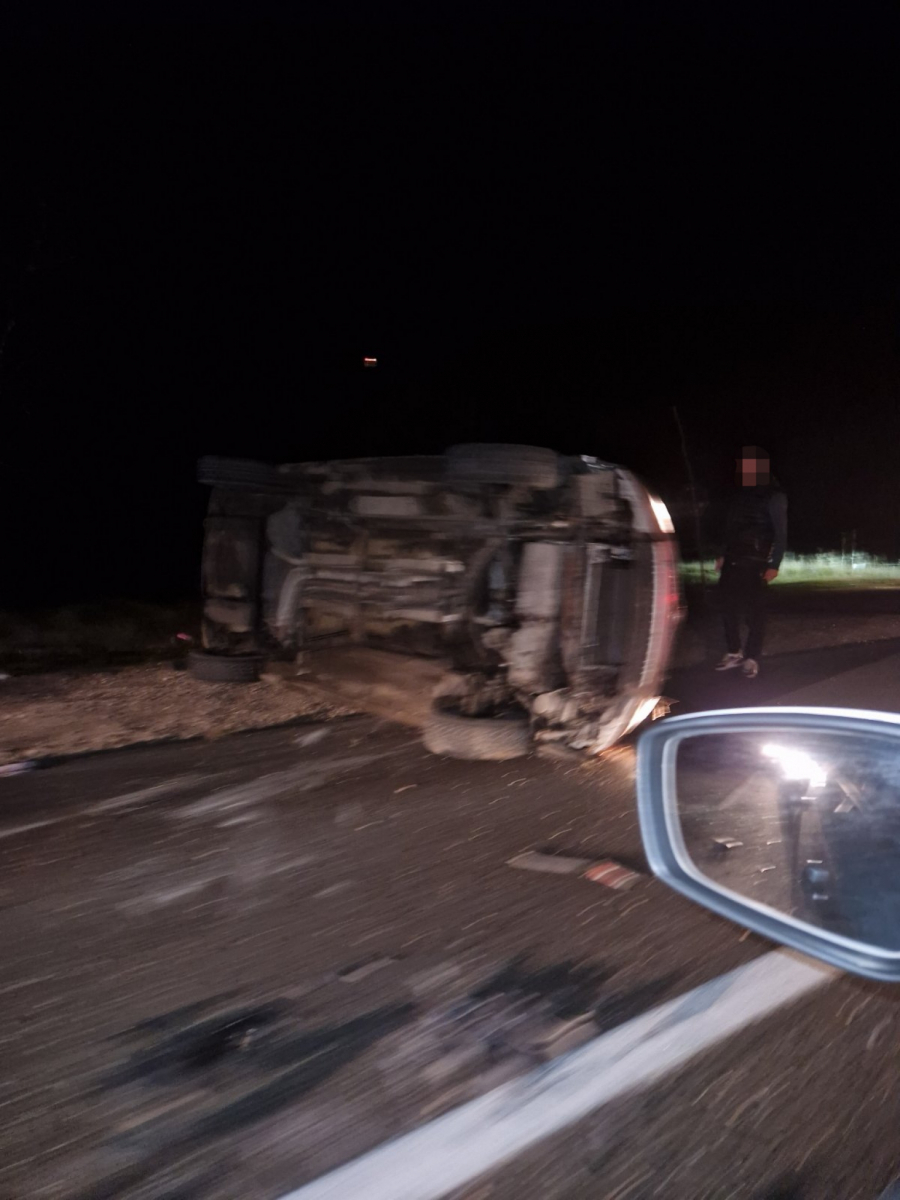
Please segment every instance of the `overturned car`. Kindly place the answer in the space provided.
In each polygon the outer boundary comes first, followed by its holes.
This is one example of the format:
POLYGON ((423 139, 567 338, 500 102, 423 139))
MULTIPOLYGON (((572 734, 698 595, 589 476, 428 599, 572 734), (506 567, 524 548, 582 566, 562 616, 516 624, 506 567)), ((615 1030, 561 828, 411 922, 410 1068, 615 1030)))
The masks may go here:
POLYGON ((202 565, 204 651, 194 656, 194 671, 206 679, 253 679, 261 657, 314 662, 318 652, 341 646, 350 654, 378 651, 401 672, 404 659, 430 659, 434 668, 423 732, 426 745, 436 753, 465 758, 509 758, 529 752, 537 741, 589 752, 602 751, 651 714, 659 699, 681 609, 673 528, 664 507, 629 470, 591 458, 560 455, 548 449, 503 445, 463 445, 438 456, 361 459, 277 466, 232 459, 202 458, 198 480, 211 486, 202 565))

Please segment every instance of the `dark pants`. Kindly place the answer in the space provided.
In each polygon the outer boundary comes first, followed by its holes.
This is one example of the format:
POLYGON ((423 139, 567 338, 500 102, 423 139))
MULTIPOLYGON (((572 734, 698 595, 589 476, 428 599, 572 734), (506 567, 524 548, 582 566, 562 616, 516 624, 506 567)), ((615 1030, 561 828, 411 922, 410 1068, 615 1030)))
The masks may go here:
POLYGON ((721 572, 719 588, 727 651, 731 653, 742 653, 741 622, 746 621, 748 628, 747 642, 744 652, 748 658, 757 659, 761 656, 763 644, 767 584, 763 578, 765 565, 755 561, 725 559, 721 572))

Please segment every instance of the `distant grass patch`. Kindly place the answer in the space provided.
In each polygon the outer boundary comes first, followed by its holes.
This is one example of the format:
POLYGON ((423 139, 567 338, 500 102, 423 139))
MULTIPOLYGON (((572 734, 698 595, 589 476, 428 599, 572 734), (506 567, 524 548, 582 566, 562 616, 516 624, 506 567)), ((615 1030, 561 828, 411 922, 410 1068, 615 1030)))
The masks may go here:
POLYGON ((0 611, 0 669, 11 668, 17 673, 44 670, 68 666, 121 664, 170 658, 183 652, 187 644, 178 640, 177 635, 184 632, 195 638, 199 622, 199 604, 156 604, 123 600, 23 612, 0 611))
MULTIPOLYGON (((838 553, 822 553, 813 555, 786 555, 774 585, 853 587, 900 587, 900 564, 862 553, 843 556, 838 553)), ((686 583, 695 584, 701 581, 701 565, 699 561, 682 563, 682 578, 686 583)), ((710 560, 704 564, 708 583, 716 578, 714 562, 710 560)))

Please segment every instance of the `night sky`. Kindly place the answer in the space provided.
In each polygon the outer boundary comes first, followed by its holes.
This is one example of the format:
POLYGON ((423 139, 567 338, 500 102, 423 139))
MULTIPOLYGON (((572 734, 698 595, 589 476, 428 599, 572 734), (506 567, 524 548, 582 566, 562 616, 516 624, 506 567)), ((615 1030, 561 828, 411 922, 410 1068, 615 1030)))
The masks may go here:
POLYGON ((891 5, 557 5, 97 5, 8 7, 0 47, 4 102, 0 244, 0 402, 5 547, 2 606, 113 596, 176 597, 195 591, 204 490, 193 482, 196 456, 211 452, 281 461, 438 449, 463 440, 529 441, 632 465, 677 506, 687 484, 672 408, 678 407, 699 482, 712 497, 728 484, 741 443, 766 445, 790 497, 792 548, 839 547, 844 532, 875 553, 900 554, 897 127, 900 114, 900 17, 891 5))

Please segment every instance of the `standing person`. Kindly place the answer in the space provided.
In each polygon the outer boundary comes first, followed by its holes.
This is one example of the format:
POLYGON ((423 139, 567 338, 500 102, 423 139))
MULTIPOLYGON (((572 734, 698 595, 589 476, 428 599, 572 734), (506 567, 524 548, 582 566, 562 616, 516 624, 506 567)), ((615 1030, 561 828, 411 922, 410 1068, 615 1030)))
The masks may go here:
POLYGON ((728 506, 720 554, 715 563, 720 575, 719 587, 727 652, 715 669, 722 671, 741 668, 747 678, 756 678, 763 646, 767 584, 777 577, 786 546, 787 528, 787 498, 771 474, 769 454, 758 446, 745 446, 737 463, 737 489, 728 506), (742 620, 748 625, 746 645, 742 645, 741 628, 742 620))

